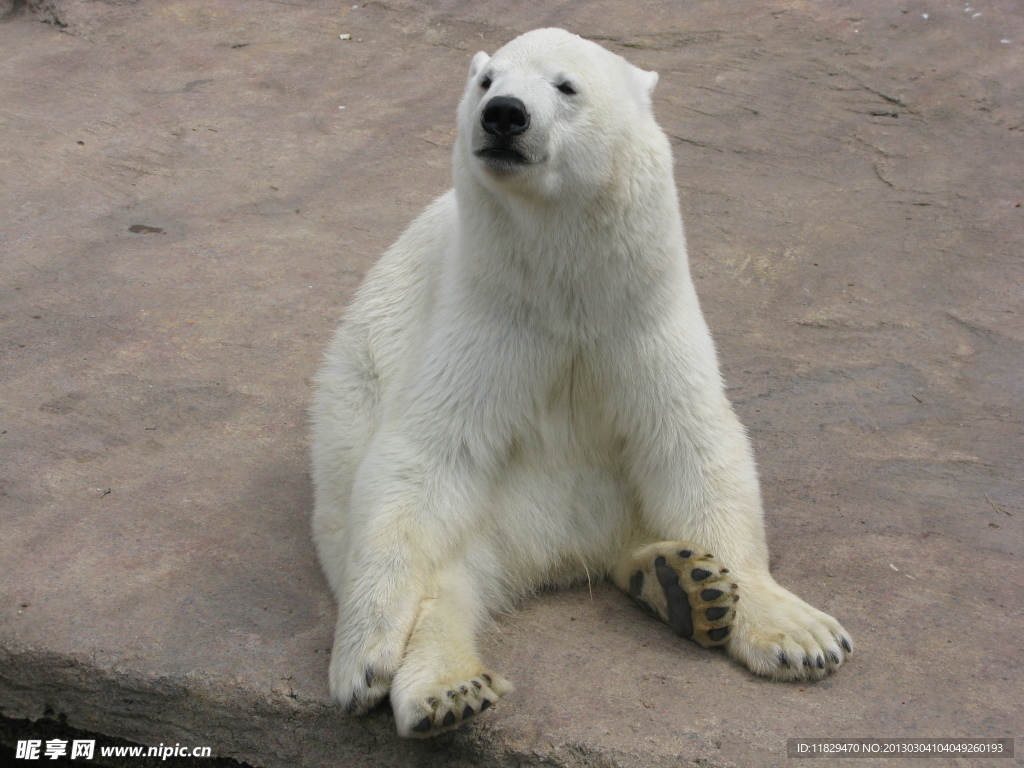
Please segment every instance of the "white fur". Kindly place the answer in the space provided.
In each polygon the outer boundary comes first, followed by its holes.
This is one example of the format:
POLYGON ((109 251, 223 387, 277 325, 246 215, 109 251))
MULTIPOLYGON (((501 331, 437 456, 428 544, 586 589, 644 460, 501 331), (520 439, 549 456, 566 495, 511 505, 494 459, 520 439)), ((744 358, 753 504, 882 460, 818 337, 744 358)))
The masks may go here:
MULTIPOLYGON (((331 692, 355 711, 366 711, 390 691, 400 734, 410 735, 428 700, 481 672, 473 640, 483 620, 538 586, 609 572, 639 546, 663 540, 692 540, 709 549, 733 574, 742 594, 728 650, 756 672, 785 679, 823 674, 817 666, 783 665, 779 659, 826 656, 828 671, 845 659, 840 624, 777 585, 769 574, 759 488, 749 443, 724 394, 715 353, 689 274, 668 141, 653 119, 650 95, 658 79, 588 40, 547 28, 518 37, 492 57, 476 54, 460 109, 453 163, 455 187, 429 207, 368 274, 327 354, 313 411, 314 532, 321 562, 340 605, 330 672, 331 692), (532 122, 520 145, 531 164, 513 172, 498 172, 473 155, 484 137, 479 116, 487 99, 512 95, 526 104, 532 122), (565 95, 555 87, 568 78, 577 93, 565 95)), ((511 688, 501 679, 495 681, 495 699, 511 688)))

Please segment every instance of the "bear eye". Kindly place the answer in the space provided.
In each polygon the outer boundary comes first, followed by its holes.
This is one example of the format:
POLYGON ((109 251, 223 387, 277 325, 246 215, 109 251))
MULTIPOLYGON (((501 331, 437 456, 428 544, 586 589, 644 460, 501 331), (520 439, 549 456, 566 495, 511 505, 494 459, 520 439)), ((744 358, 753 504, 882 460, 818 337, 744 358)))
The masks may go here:
POLYGON ((561 83, 556 86, 558 90, 564 94, 569 95, 575 95, 577 92, 570 82, 566 81, 561 83))
POLYGON ((486 90, 490 88, 492 84, 492 79, 488 76, 486 76, 481 79, 480 83, 480 87, 484 90, 486 90))

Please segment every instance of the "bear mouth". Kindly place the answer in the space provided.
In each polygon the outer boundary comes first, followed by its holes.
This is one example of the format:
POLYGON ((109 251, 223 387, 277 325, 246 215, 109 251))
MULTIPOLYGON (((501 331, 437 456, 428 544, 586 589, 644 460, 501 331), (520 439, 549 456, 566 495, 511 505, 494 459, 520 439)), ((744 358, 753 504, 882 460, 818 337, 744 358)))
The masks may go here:
POLYGON ((531 164, 530 159, 519 151, 508 147, 485 147, 474 152, 488 167, 496 171, 508 172, 531 164))

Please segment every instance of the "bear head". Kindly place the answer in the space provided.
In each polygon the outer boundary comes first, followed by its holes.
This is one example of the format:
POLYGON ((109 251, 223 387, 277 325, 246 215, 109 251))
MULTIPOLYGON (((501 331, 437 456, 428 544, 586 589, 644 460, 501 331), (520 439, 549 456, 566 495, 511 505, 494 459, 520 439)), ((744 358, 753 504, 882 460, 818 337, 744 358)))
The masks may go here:
POLYGON ((664 145, 664 137, 653 118, 650 98, 658 79, 657 73, 645 71, 597 44, 560 29, 538 29, 514 39, 491 56, 479 51, 472 60, 467 85, 460 107, 455 158, 456 170, 467 170, 486 187, 507 191, 511 189, 546 196, 590 193, 607 185, 609 175, 629 175, 630 155, 642 155, 648 147, 664 145))

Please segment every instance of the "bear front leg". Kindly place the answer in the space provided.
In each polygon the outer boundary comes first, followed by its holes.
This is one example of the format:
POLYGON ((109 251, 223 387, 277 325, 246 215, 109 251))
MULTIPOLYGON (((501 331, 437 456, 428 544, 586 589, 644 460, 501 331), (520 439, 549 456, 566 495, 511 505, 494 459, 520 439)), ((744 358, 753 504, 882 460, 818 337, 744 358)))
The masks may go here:
POLYGON ((420 597, 417 581, 414 528, 401 528, 398 514, 385 514, 381 525, 373 526, 371 548, 353 555, 347 564, 344 586, 338 597, 338 613, 329 669, 329 684, 332 695, 349 714, 363 714, 377 705, 387 694, 400 662, 417 613, 420 597))
POLYGON ((618 369, 616 402, 622 404, 620 428, 627 437, 625 457, 629 475, 640 499, 641 523, 653 542, 681 540, 698 542, 729 570, 730 583, 737 583, 740 599, 735 605, 735 616, 725 644, 729 653, 757 673, 777 679, 817 678, 838 668, 853 651, 850 636, 834 618, 814 608, 775 582, 768 569, 768 555, 757 475, 749 442, 722 390, 710 344, 701 343, 699 316, 693 315, 685 328, 635 347, 652 353, 643 357, 623 351, 623 366, 618 369))
POLYGON ((665 464, 656 473, 648 466, 647 484, 641 486, 643 519, 654 538, 697 540, 713 553, 717 567, 704 568, 719 577, 725 569, 730 583, 736 583, 739 597, 725 643, 727 651, 755 673, 781 680, 820 677, 838 668, 853 651, 850 636, 834 618, 814 608, 778 584, 770 574, 759 500, 753 490, 742 491, 744 476, 753 476, 753 467, 744 461, 745 452, 738 455, 739 466, 728 471, 728 464, 704 465, 705 451, 688 448, 674 452, 680 462, 676 469, 665 464), (674 478, 686 478, 684 487, 674 478))

